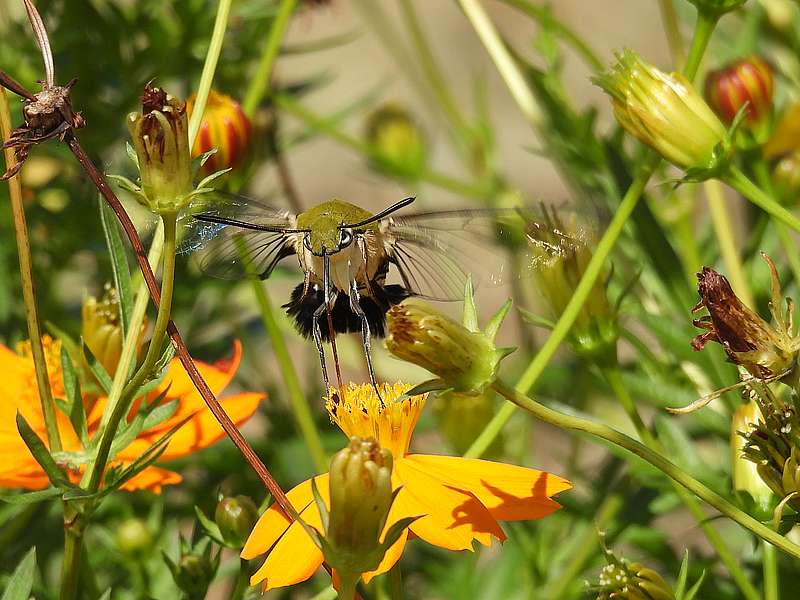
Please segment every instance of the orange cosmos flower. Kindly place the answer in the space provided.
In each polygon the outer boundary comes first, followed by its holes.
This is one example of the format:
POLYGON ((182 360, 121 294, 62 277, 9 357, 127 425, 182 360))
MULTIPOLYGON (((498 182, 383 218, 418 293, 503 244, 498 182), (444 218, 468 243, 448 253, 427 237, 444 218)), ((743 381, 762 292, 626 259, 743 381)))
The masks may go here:
MULTIPOLYGON (((41 489, 49 485, 47 477, 30 453, 16 429, 15 414, 19 411, 43 441, 47 439, 30 351, 23 346, 19 354, 0 344, 0 381, 4 382, 0 395, 0 455, 3 459, 0 469, 0 487, 10 488, 41 489)), ((160 460, 170 460, 182 457, 207 447, 225 435, 176 358, 169 363, 165 377, 148 399, 153 400, 165 391, 164 403, 177 400, 177 409, 169 419, 140 433, 134 441, 115 456, 112 463, 125 465, 135 460, 156 441, 185 417, 192 418, 171 437, 160 460)), ((217 395, 229 384, 236 372, 241 358, 241 345, 237 340, 232 357, 212 365, 195 363, 212 391, 217 395)), ((146 489, 159 493, 163 485, 179 483, 183 478, 178 473, 151 465, 122 486, 129 491, 146 489)), ((224 398, 221 403, 233 421, 239 426, 252 415, 265 395, 261 393, 241 393, 224 398)), ((60 358, 61 342, 43 336, 49 376, 54 397, 65 397, 60 358)), ((83 448, 67 416, 57 409, 57 422, 65 453, 78 452, 83 448)), ((107 401, 105 397, 93 398, 85 394, 83 398, 87 414, 87 429, 90 437, 96 433, 107 401)), ((82 466, 70 472, 73 479, 78 480, 82 466)))
MULTIPOLYGON (((384 532, 401 518, 420 516, 409 528, 414 535, 433 545, 452 550, 472 550, 474 541, 489 546, 493 536, 502 542, 506 537, 498 521, 539 519, 561 507, 551 497, 572 487, 566 479, 541 471, 483 460, 407 453, 412 434, 425 403, 426 395, 400 398, 411 386, 399 384, 381 386, 381 395, 385 403, 383 408, 371 385, 349 385, 342 398, 334 389, 326 400, 326 407, 333 422, 348 436, 373 437, 393 455, 392 483, 394 488, 401 488, 389 514, 384 532)), ((251 585, 263 582, 264 590, 296 584, 310 577, 323 561, 323 555, 299 523, 291 523, 274 504, 259 519, 241 553, 242 558, 251 559, 269 551, 264 564, 251 578, 251 585)), ((288 492, 287 497, 306 523, 322 532, 319 512, 313 499, 311 480, 306 480, 288 492)), ((407 530, 388 551, 377 570, 364 575, 365 581, 390 569, 402 554, 408 535, 407 530)), ((328 473, 314 478, 321 495, 328 506, 328 473)))

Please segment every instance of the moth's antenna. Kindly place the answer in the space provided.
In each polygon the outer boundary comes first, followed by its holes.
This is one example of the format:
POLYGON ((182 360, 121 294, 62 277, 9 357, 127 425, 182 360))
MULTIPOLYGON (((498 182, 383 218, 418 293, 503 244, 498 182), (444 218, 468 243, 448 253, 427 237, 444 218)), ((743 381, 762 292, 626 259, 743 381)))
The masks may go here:
POLYGON ((245 229, 260 231, 289 234, 296 233, 309 233, 310 229, 295 229, 260 225, 243 221, 218 216, 208 213, 200 213, 191 216, 195 219, 206 222, 235 226, 245 229))
POLYGON ((351 224, 344 224, 339 227, 340 229, 345 228, 354 228, 363 226, 375 222, 404 207, 414 202, 417 197, 408 197, 392 205, 380 212, 360 222, 351 224))

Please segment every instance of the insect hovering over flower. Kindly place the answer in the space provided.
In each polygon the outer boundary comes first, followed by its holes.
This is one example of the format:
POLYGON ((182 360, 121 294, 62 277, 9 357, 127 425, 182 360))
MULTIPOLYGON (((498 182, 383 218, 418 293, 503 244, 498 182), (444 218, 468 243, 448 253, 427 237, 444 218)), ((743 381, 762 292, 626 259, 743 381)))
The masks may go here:
MULTIPOLYGON (((326 389, 329 385, 322 343, 338 333, 361 333, 371 383, 375 381, 370 349, 372 337, 383 337, 385 333, 385 315, 391 306, 412 295, 442 301, 463 299, 468 270, 475 266, 475 253, 523 230, 524 220, 518 210, 459 210, 396 215, 416 199, 408 197, 374 214, 356 205, 337 199, 329 200, 298 214, 266 205, 246 197, 221 193, 193 214, 194 222, 181 248, 182 252, 200 251, 200 269, 213 276, 229 280, 254 275, 266 280, 282 259, 295 254, 304 276, 284 306, 302 335, 315 341, 319 353, 326 389), (386 283, 392 268, 399 277, 400 283, 386 283)), ((498 283, 503 277, 504 265, 498 263, 485 278, 498 283)))

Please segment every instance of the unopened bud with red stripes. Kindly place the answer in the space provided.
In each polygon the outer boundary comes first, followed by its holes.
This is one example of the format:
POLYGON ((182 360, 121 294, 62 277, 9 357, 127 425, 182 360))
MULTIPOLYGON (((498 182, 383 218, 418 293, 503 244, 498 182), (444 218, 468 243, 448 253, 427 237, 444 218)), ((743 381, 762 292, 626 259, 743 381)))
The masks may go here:
MULTIPOLYGON (((205 110, 192 151, 192 156, 199 156, 215 148, 217 152, 204 163, 203 170, 209 174, 220 170, 239 166, 247 156, 251 140, 251 123, 238 102, 230 96, 211 90, 209 94, 205 110)), ((187 100, 187 107, 190 117, 195 103, 195 94, 187 100)))
POLYGON ((707 100, 717 114, 727 125, 731 125, 739 111, 744 108, 745 114, 742 126, 752 131, 758 138, 761 133, 765 134, 771 120, 773 108, 773 94, 774 80, 772 67, 760 56, 752 56, 728 64, 720 69, 710 72, 706 79, 705 91, 707 100))

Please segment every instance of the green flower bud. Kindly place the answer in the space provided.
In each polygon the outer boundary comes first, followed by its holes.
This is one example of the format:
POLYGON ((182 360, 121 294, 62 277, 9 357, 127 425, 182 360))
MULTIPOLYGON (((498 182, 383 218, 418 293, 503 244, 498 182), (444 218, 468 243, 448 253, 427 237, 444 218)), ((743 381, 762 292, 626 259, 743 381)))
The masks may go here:
POLYGON ((389 450, 380 447, 374 439, 364 439, 353 436, 347 446, 336 454, 331 461, 329 477, 330 501, 329 521, 326 536, 326 559, 339 573, 359 575, 377 568, 385 552, 380 539, 393 499, 391 476, 392 470, 392 456, 389 450))
POLYGON ((175 214, 186 206, 192 191, 192 167, 188 136, 188 123, 185 103, 169 95, 161 89, 147 84, 142 97, 142 113, 130 113, 127 120, 138 161, 141 186, 137 199, 154 213, 163 214, 175 214))
POLYGON ((614 67, 592 80, 611 96, 614 113, 620 125, 642 142, 658 151, 664 158, 679 167, 697 172, 712 172, 722 166, 730 153, 732 146, 725 127, 688 80, 683 75, 676 73, 667 74, 641 59, 636 53, 626 50, 617 55, 618 62, 614 67))
POLYGON ((746 443, 746 434, 757 424, 761 417, 760 411, 757 403, 752 398, 749 402, 738 407, 733 416, 731 430, 732 470, 732 476, 733 490, 742 500, 749 513, 762 520, 766 520, 772 517, 775 504, 775 498, 769 486, 765 484, 758 471, 757 465, 742 454, 746 443))
POLYGON ((387 330, 386 347, 395 356, 424 368, 443 380, 444 385, 458 392, 481 393, 494 382, 500 361, 509 353, 510 349, 498 349, 489 335, 476 331, 472 331, 423 302, 412 298, 394 306, 387 314, 387 330))
POLYGON ((117 528, 115 537, 118 546, 121 552, 126 555, 133 556, 142 554, 150 547, 151 541, 151 536, 144 522, 139 519, 131 518, 122 522, 117 528))
POLYGON ((376 110, 369 116, 366 127, 366 137, 375 155, 376 168, 411 179, 417 179, 424 167, 427 159, 427 149, 423 133, 408 111, 395 105, 386 105, 376 110))
POLYGON ((252 499, 246 496, 239 495, 234 497, 225 497, 218 504, 215 511, 215 520, 223 539, 230 547, 239 549, 243 547, 258 518, 258 510, 252 499))
POLYGON ((212 545, 208 538, 203 538, 193 546, 181 537, 180 556, 176 564, 166 553, 161 552, 169 568, 176 584, 189 600, 201 600, 205 597, 209 587, 214 578, 219 567, 221 552, 212 553, 212 545))

